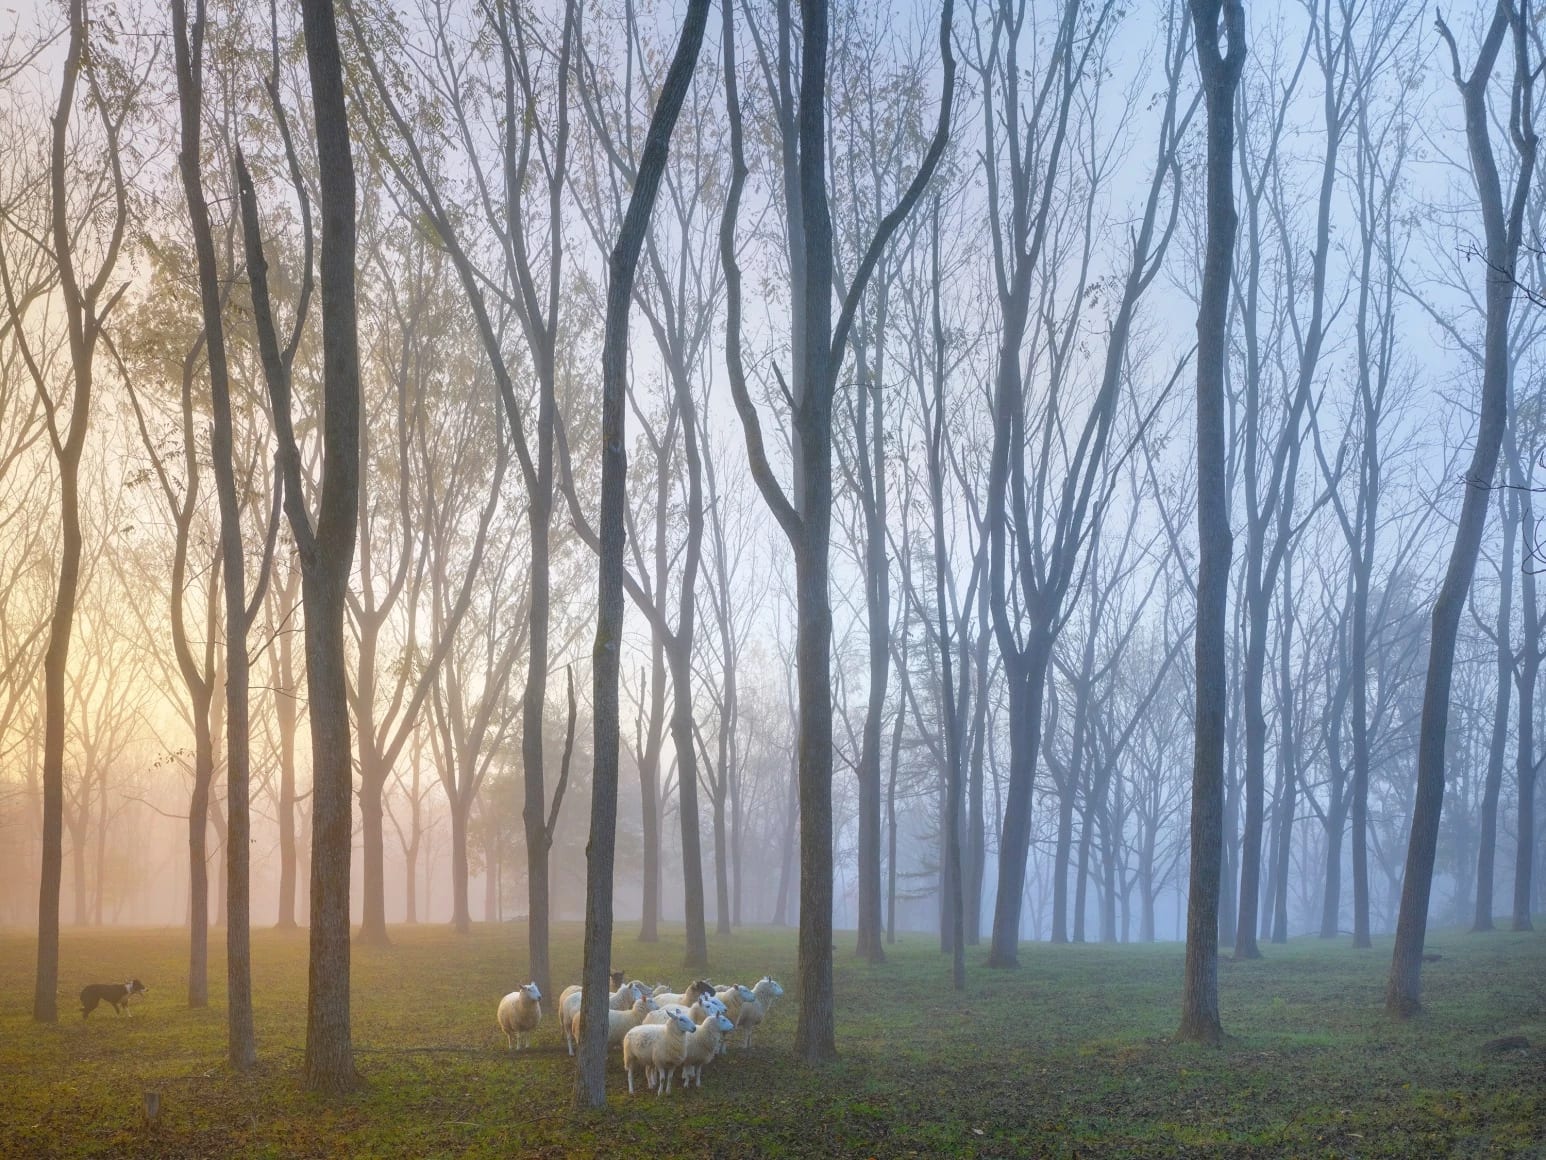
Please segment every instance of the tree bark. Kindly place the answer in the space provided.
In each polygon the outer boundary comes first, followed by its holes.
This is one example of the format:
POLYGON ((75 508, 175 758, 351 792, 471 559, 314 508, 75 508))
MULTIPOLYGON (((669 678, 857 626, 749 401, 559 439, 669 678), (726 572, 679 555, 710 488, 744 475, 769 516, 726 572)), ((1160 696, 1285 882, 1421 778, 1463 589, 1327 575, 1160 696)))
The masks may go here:
POLYGON ((1487 264, 1485 349, 1477 434, 1449 564, 1433 609, 1429 657, 1417 752, 1417 784, 1393 956, 1386 989, 1386 1010, 1402 1018, 1421 1010, 1421 967, 1444 790, 1446 739, 1456 641, 1475 566, 1506 419, 1510 363, 1508 337, 1514 287, 1495 271, 1513 271, 1519 249, 1524 209, 1533 179, 1536 145, 1533 117, 1533 74, 1525 19, 1508 0, 1499 0, 1470 76, 1463 75, 1455 43, 1441 17, 1436 21, 1450 51, 1453 73, 1464 107, 1468 148, 1484 224, 1487 264), (1506 209, 1492 143, 1487 91, 1498 54, 1510 31, 1514 42, 1515 74, 1512 87, 1518 167, 1511 202, 1506 209))
POLYGON ((117 261, 127 221, 126 187, 121 169, 116 125, 87 65, 88 27, 83 0, 70 0, 68 40, 51 136, 49 175, 51 260, 56 267, 68 338, 71 405, 66 425, 44 383, 40 367, 29 350, 24 356, 43 402, 50 444, 59 473, 60 515, 59 567, 44 663, 41 856, 36 971, 32 1018, 40 1022, 57 1022, 59 905, 62 868, 63 787, 66 701, 66 675, 81 567, 82 547, 79 476, 94 389, 94 354, 104 321, 126 286, 101 299, 117 261), (83 70, 106 137, 106 163, 112 172, 113 208, 104 213, 107 239, 104 255, 95 274, 83 285, 76 269, 76 231, 69 222, 67 157, 77 84, 83 70))
POLYGON ((297 804, 295 751, 298 721, 297 686, 294 669, 293 628, 287 623, 289 611, 298 603, 300 572, 292 567, 284 588, 277 591, 280 615, 273 649, 275 690, 273 699, 278 742, 277 757, 280 781, 278 799, 279 858, 279 890, 277 928, 281 930, 297 930, 296 901, 298 887, 296 815, 297 804))
MULTIPOLYGON (((255 325, 278 438, 285 511, 300 555, 313 775, 312 798, 308 1002, 304 1081, 309 1091, 343 1093, 356 1085, 350 1026, 350 913, 352 762, 344 626, 357 527, 360 430, 359 364, 355 293, 355 181, 335 16, 331 0, 302 0, 303 27, 318 147, 321 226, 320 270, 323 359, 323 457, 321 497, 314 527, 302 488, 300 456, 291 419, 290 361, 296 344, 281 352, 272 314, 255 196, 249 174, 238 156, 238 180, 255 325)), ((292 178, 306 203, 293 155, 292 178)), ((309 267, 302 294, 309 290, 309 267)))
POLYGON ((1246 54, 1244 10, 1240 0, 1189 0, 1206 111, 1207 138, 1206 251, 1198 311, 1197 395, 1198 563, 1195 663, 1196 682, 1187 943, 1179 1039, 1215 1044, 1222 1040, 1217 983, 1226 693, 1226 609, 1231 548, 1224 434, 1224 365, 1228 343, 1228 295, 1237 223, 1233 188, 1234 98, 1246 54), (1221 33, 1228 46, 1221 51, 1221 33))
MULTIPOLYGON (((1531 906, 1534 856, 1536 759, 1534 755, 1535 694, 1541 659, 1540 614, 1536 596, 1536 560, 1532 558, 1520 573, 1522 641, 1515 676, 1518 696, 1516 758, 1517 800, 1516 856, 1513 901, 1512 930, 1532 931, 1531 906)), ((1529 537, 1536 527, 1531 486, 1512 437, 1505 437, 1509 452, 1511 492, 1521 536, 1529 537)))
POLYGON ((1515 523, 1508 511, 1507 492, 1500 497, 1503 537, 1499 568, 1498 605, 1494 630, 1497 683, 1481 811, 1475 903, 1472 932, 1493 931, 1494 887, 1498 811, 1507 742, 1508 721, 1512 684, 1511 618, 1513 575, 1515 564, 1515 523))
POLYGON ((622 629, 626 481, 625 402, 627 378, 628 318, 635 273, 668 154, 670 138, 694 72, 708 17, 709 0, 691 0, 682 32, 647 132, 627 210, 609 261, 603 357, 600 539, 597 628, 594 651, 594 762, 590 835, 587 850, 587 879, 580 1048, 574 1098, 577 1107, 604 1106, 607 1028, 606 1003, 611 965, 612 904, 619 751, 618 688, 622 629))
MULTIPOLYGON (((191 223, 196 258, 212 406, 211 463, 216 482, 220 521, 219 533, 225 603, 225 643, 227 775, 226 893, 228 1062, 240 1072, 256 1064, 251 988, 249 888, 250 824, 249 818, 250 764, 249 663, 246 637, 250 615, 246 605, 245 569, 234 465, 233 428, 219 275, 201 173, 202 63, 205 17, 203 0, 196 0, 191 30, 184 0, 171 0, 181 127, 180 172, 191 223)), ((204 812, 190 812, 190 824, 202 832, 204 812)))

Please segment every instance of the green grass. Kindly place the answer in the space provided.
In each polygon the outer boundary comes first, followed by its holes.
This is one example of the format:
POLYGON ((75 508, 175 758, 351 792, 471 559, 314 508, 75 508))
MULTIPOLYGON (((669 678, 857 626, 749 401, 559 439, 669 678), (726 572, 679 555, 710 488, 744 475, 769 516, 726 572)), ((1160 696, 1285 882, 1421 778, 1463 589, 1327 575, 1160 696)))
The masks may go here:
MULTIPOLYGON (((1221 963, 1222 1008, 1230 1040, 1222 1050, 1175 1045, 1181 947, 1026 946, 1019 972, 989 972, 974 949, 964 998, 949 992, 947 965, 930 938, 904 939, 880 968, 856 962, 845 934, 836 960, 839 1062, 814 1070, 793 1060, 795 947, 792 933, 756 930, 711 945, 715 979, 749 981, 768 971, 789 987, 749 1053, 737 1052, 708 1069, 703 1090, 628 1097, 618 1064, 605 1112, 570 1111, 572 1069, 549 1008, 532 1052, 509 1055, 492 1019, 499 997, 523 981, 524 928, 509 925, 458 938, 443 928, 394 928, 392 950, 355 949, 353 1031, 365 1087, 345 1100, 320 1100, 299 1088, 305 1016, 306 936, 256 932, 253 952, 259 1068, 238 1077, 224 1063, 223 936, 212 939, 212 1007, 185 1007, 186 938, 181 931, 65 932, 59 1024, 30 1022, 34 941, 12 931, 0 943, 0 1156, 131 1155, 178 1156, 960 1156, 1546 1156, 1546 935, 1437 933, 1428 945, 1443 958, 1424 967, 1426 1014, 1400 1025, 1380 1010, 1389 941, 1367 954, 1309 939, 1270 949, 1261 963, 1221 963), (135 975, 153 989, 128 1020, 103 1007, 83 1023, 73 999, 81 984, 135 975), (1504 1033, 1529 1036, 1531 1051, 1488 1055, 1481 1044, 1504 1033), (163 1092, 161 1123, 140 1127, 142 1090, 163 1092)), ((680 929, 652 948, 633 942, 630 928, 617 942, 614 962, 637 977, 683 983, 680 929)), ((555 982, 578 976, 580 930, 565 924, 555 930, 555 982)))

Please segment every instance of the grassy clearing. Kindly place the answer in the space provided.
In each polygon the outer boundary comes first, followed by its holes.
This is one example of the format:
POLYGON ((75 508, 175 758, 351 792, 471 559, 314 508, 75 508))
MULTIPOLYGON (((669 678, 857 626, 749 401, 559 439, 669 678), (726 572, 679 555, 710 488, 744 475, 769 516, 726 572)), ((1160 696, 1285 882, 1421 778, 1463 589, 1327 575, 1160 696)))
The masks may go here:
MULTIPOLYGON (((224 1064, 223 941, 216 931, 211 975, 214 1006, 198 1012, 184 1007, 185 937, 181 931, 65 932, 60 1024, 40 1027, 29 1021, 34 942, 14 932, 0 938, 0 1156, 733 1156, 1546 1156, 1546 934, 1436 935, 1428 947, 1443 957, 1425 968, 1426 1015, 1400 1026, 1379 1010, 1389 942, 1366 954, 1308 939, 1272 949, 1261 963, 1221 963, 1222 1004, 1231 1041, 1222 1051, 1171 1045, 1182 959, 1181 947, 1026 947, 1019 973, 988 972, 973 951, 965 999, 954 998, 933 939, 907 938, 881 968, 855 962, 845 934, 836 964, 841 1061, 814 1071, 791 1059, 795 946, 792 932, 750 931, 711 945, 715 979, 752 981, 770 972, 792 992, 759 1033, 756 1047, 709 1068, 703 1091, 628 1098, 616 1066, 616 1092, 604 1114, 570 1112, 571 1067, 548 1007, 535 1051, 509 1056, 493 1019, 498 997, 522 982, 523 929, 512 925, 458 938, 442 928, 395 928, 393 949, 354 951, 354 1034, 366 1087, 344 1102, 313 1099, 297 1083, 305 1016, 305 934, 255 933, 253 958, 260 1069, 236 1077, 224 1064), (135 975, 153 989, 129 1020, 104 1007, 82 1022, 73 997, 81 984, 135 975), (149 1133, 137 1123, 144 1088, 163 1091, 162 1123, 149 1133), (1481 1044, 1504 1033, 1529 1036, 1531 1051, 1487 1054, 1481 1044)), ((682 983, 680 930, 651 948, 620 937, 613 962, 634 976, 682 983)), ((555 980, 578 977, 580 929, 566 924, 555 931, 555 980)))

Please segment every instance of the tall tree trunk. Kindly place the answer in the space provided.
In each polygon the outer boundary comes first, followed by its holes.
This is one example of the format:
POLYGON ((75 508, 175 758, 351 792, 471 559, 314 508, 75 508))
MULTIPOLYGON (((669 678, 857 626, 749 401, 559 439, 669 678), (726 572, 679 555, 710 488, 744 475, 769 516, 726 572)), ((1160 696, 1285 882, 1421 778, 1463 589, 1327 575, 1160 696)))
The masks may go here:
MULTIPOLYGON (((290 350, 281 352, 270 304, 256 200, 249 174, 238 156, 238 180, 254 320, 278 438, 285 510, 300 555, 313 778, 312 798, 308 1002, 304 1083, 313 1092, 342 1092, 356 1085, 350 1026, 350 914, 352 762, 344 625, 357 528, 360 430, 359 364, 355 291, 355 181, 336 24, 332 0, 302 0, 303 27, 317 138, 321 225, 320 267, 323 361, 323 457, 321 494, 315 527, 302 489, 301 462, 291 415, 290 350)), ((292 179, 305 196, 292 155, 292 179)))
POLYGON ((857 955, 871 963, 885 962, 881 933, 881 748, 890 660, 890 574, 886 548, 887 486, 885 453, 884 394, 881 383, 885 367, 886 280, 879 281, 874 327, 875 367, 870 366, 865 341, 854 342, 858 377, 854 407, 858 496, 864 519, 864 577, 869 669, 869 683, 858 768, 858 866, 857 955))
POLYGON ((1295 725, 1293 647, 1294 607, 1293 559, 1292 554, 1285 559, 1280 613, 1279 680, 1279 715, 1280 751, 1278 756, 1282 786, 1275 823, 1275 861, 1271 937, 1272 944, 1286 944, 1288 936, 1288 914, 1292 848, 1298 789, 1299 741, 1295 725))
POLYGON ((342 1091, 355 1085, 350 1019, 350 908, 352 769, 344 632, 347 590, 355 548, 359 469, 360 392, 355 287, 355 179, 333 0, 302 0, 303 24, 315 115, 321 215, 320 273, 324 393, 324 457, 322 491, 310 566, 303 574, 308 685, 313 757, 311 914, 305 1083, 313 1091, 342 1091))
POLYGON ((652 633, 649 708, 638 763, 641 797, 642 857, 643 862, 640 942, 652 943, 659 940, 658 927, 661 905, 661 840, 660 777, 659 770, 662 731, 665 718, 664 700, 667 677, 663 638, 652 633))
POLYGON ((386 928, 385 897, 385 812, 384 797, 387 769, 375 745, 373 715, 369 709, 363 709, 358 723, 360 782, 359 790, 362 888, 362 922, 356 938, 363 945, 382 947, 391 945, 386 928))
POLYGON ((1386 989, 1386 1011, 1407 1017, 1421 1008, 1420 975, 1444 789, 1446 740, 1455 645, 1481 541, 1491 486, 1506 422, 1510 360, 1507 340, 1514 293, 1511 283, 1496 272, 1513 272, 1520 245, 1524 209, 1531 187, 1536 156, 1533 99, 1534 68, 1529 57, 1529 34, 1524 16, 1507 0, 1500 0, 1470 76, 1463 75, 1455 42, 1441 16, 1436 21, 1450 51, 1454 77, 1464 105, 1468 148, 1482 213, 1486 243, 1486 321, 1480 407, 1476 439, 1449 564, 1433 609, 1429 659, 1417 750, 1417 784, 1392 962, 1386 989), (1510 31, 1514 42, 1515 72, 1512 87, 1513 135, 1519 157, 1510 204, 1505 208, 1492 142, 1487 92, 1498 53, 1510 31))
POLYGON ((979 588, 977 621, 978 633, 974 648, 975 660, 974 691, 975 695, 969 779, 966 880, 963 905, 965 912, 965 939, 968 946, 978 946, 981 940, 981 915, 986 856, 984 782, 987 733, 991 725, 989 714, 989 648, 991 640, 991 628, 986 608, 988 586, 985 582, 979 588))
MULTIPOLYGON (((201 173, 202 63, 205 17, 203 0, 196 0, 191 31, 184 0, 171 0, 181 127, 180 172, 190 217, 197 266, 206 355, 212 400, 211 464, 215 476, 220 520, 220 549, 225 607, 225 734, 227 746, 226 921, 227 936, 228 1062, 241 1072, 256 1064, 250 975, 249 886, 250 829, 249 812, 249 671, 245 568, 235 476, 232 420, 219 275, 201 173)), ((190 826, 203 835, 204 809, 190 810, 190 826)))
MULTIPOLYGON (((280 777, 278 812, 280 871, 277 928, 283 930, 297 930, 296 901, 298 885, 296 815, 297 804, 295 751, 298 716, 293 659, 293 632, 287 627, 280 627, 275 645, 279 680, 274 699, 275 717, 279 740, 277 757, 280 777)), ((299 574, 286 586, 284 604, 291 604, 298 596, 299 574)))
POLYGON ((713 802, 713 827, 715 847, 716 911, 716 935, 727 936, 731 934, 732 911, 728 851, 728 823, 725 799, 723 793, 715 795, 713 802))
POLYGON ((1499 500, 1502 513, 1503 543, 1499 566, 1499 590, 1495 629, 1497 682, 1481 811, 1473 933, 1494 930, 1493 909, 1498 810, 1506 748, 1512 679, 1511 617, 1513 576, 1515 565, 1515 523, 1508 511, 1508 493, 1502 493, 1499 500))
POLYGON ((469 891, 470 879, 468 836, 468 821, 470 810, 470 800, 453 800, 450 810, 451 834, 451 874, 453 897, 453 912, 452 923, 458 934, 470 934, 471 925, 469 891))
MULTIPOLYGON (((705 971, 708 965, 703 876, 699 820, 697 756, 693 734, 693 702, 691 694, 691 650, 692 616, 688 606, 692 598, 691 577, 684 577, 683 618, 668 650, 673 682, 673 710, 671 720, 671 733, 677 756, 679 817, 681 826, 685 932, 685 966, 693 971, 705 971)), ((699 529, 701 535, 701 502, 699 529)))
POLYGON ((105 256, 94 277, 82 285, 75 267, 75 232, 68 219, 67 155, 76 89, 86 59, 88 29, 83 0, 70 0, 68 41, 52 130, 49 174, 51 261, 56 265, 68 336, 71 401, 67 426, 63 422, 32 358, 27 359, 47 411, 50 442, 59 474, 60 514, 59 570, 44 661, 41 859, 39 882, 38 936, 33 1016, 36 1022, 57 1022, 59 906, 62 872, 63 770, 67 705, 65 683, 82 557, 79 469, 88 428, 94 383, 94 353, 104 319, 124 291, 121 287, 102 302, 101 296, 116 263, 127 217, 125 186, 119 160, 117 128, 105 99, 88 76, 94 104, 107 137, 106 160, 111 169, 114 201, 105 256))
MULTIPOLYGON (((944 739, 946 786, 946 807, 943 820, 944 893, 950 918, 948 942, 952 958, 952 986, 957 993, 966 990, 962 830, 965 778, 962 735, 965 695, 971 676, 963 671, 959 691, 954 680, 950 617, 947 605, 947 587, 951 582, 951 569, 946 541, 943 484, 945 470, 945 337, 940 304, 939 202, 936 198, 931 223, 931 308, 933 339, 933 400, 929 417, 928 470, 933 520, 935 611, 939 649, 940 701, 944 739)), ((878 429, 881 415, 877 406, 876 425, 878 429)), ((973 582, 980 582, 980 571, 973 582)))
MULTIPOLYGON (((70 825, 71 841, 73 917, 72 926, 83 927, 89 925, 87 851, 87 836, 89 821, 84 817, 70 825)), ((82 803, 81 811, 84 815, 89 807, 82 803)))
POLYGON ((105 768, 97 779, 98 812, 95 833, 94 879, 92 925, 100 928, 104 922, 104 908, 107 883, 106 865, 110 816, 108 807, 107 776, 105 768))
POLYGON ((1010 695, 1010 769, 1004 809, 992 938, 988 966, 1000 968, 1017 968, 1020 922, 1031 833, 1031 795, 1041 731, 1042 705, 1052 641, 1037 626, 1026 646, 1024 655, 1013 662, 1006 656, 1003 664, 1010 695))
POLYGON ((897 852, 898 843, 896 801, 909 684, 907 620, 905 610, 902 617, 898 663, 898 697, 893 719, 886 802, 888 837, 887 870, 887 902, 886 935, 888 944, 895 944, 898 875, 897 852))
POLYGON ((608 992, 613 911, 613 872, 618 786, 619 716, 619 663, 622 631, 626 485, 626 395, 629 310, 635 273, 668 154, 671 133, 687 93, 707 23, 709 0, 691 0, 680 38, 650 123, 628 207, 609 261, 603 357, 600 537, 597 628, 594 652, 594 764, 587 878, 580 1046, 574 1099, 577 1107, 604 1106, 607 1035, 606 999, 608 992))
MULTIPOLYGON (((1069 926, 1069 877, 1072 860, 1073 838, 1074 794, 1071 773, 1074 762, 1070 761, 1070 775, 1058 789, 1058 819, 1053 864, 1052 926, 1050 942, 1064 945, 1070 941, 1069 926)), ((1083 902, 1082 878, 1077 891, 1078 899, 1075 905, 1075 941, 1082 941, 1083 924, 1080 915, 1083 902)), ((1078 872, 1083 873, 1082 860, 1078 872)))
POLYGON ((189 867, 189 915, 190 939, 187 1002, 192 1009, 208 1006, 208 950, 209 896, 207 840, 210 803, 210 786, 213 776, 213 740, 211 736, 210 711, 211 686, 206 684, 194 693, 194 784, 190 797, 188 823, 189 867))
POLYGON ((779 849, 779 881, 772 920, 773 926, 784 927, 789 926, 789 903, 791 896, 791 883, 797 871, 795 863, 795 838, 798 827, 799 804, 798 793, 798 753, 791 751, 791 758, 783 834, 779 849))
MULTIPOLYGON (((833 246, 826 182, 828 0, 800 0, 799 93, 794 129, 797 139, 797 181, 785 190, 791 230, 789 247, 792 299, 792 495, 786 495, 767 461, 756 407, 747 387, 740 348, 740 271, 735 255, 734 228, 746 170, 734 65, 731 6, 727 5, 724 44, 727 114, 731 127, 732 182, 721 227, 721 257, 727 284, 726 351, 730 382, 746 439, 751 473, 793 550, 796 579, 799 734, 800 873, 799 1006, 795 1036, 795 1053, 810 1064, 836 1056, 832 980, 832 908, 833 896, 831 616, 829 564, 832 493, 832 400, 854 313, 886 244, 921 196, 947 144, 955 73, 950 41, 952 0, 945 1, 939 30, 944 84, 940 119, 917 174, 895 207, 882 219, 852 279, 835 329, 832 314, 833 246)), ((779 27, 782 76, 788 78, 789 19, 783 8, 779 27)), ((786 154, 796 146, 787 126, 783 135, 786 154)))
POLYGON ((1199 553, 1195 639, 1196 698, 1187 937, 1181 1020, 1177 1038, 1216 1045, 1222 1037, 1217 985, 1225 724, 1226 609, 1231 548, 1224 434, 1224 365, 1228 341, 1228 294, 1237 222, 1233 190, 1234 98, 1245 56, 1244 13, 1240 0, 1189 0, 1206 110, 1207 138, 1207 237, 1197 325, 1197 445, 1199 553), (1221 51, 1221 33, 1227 40, 1227 52, 1221 51))
MULTIPOLYGON (((1540 664, 1540 617, 1537 599, 1534 561, 1521 572, 1521 617, 1523 637, 1516 679, 1518 698, 1517 716, 1518 728, 1516 767, 1517 793, 1516 863, 1515 867, 1512 927, 1516 932, 1533 930, 1531 915, 1533 867, 1535 852, 1535 800, 1536 760, 1534 753, 1535 693, 1540 664)), ((1532 495, 1516 457, 1512 495, 1517 508, 1519 529, 1535 529, 1532 495)))

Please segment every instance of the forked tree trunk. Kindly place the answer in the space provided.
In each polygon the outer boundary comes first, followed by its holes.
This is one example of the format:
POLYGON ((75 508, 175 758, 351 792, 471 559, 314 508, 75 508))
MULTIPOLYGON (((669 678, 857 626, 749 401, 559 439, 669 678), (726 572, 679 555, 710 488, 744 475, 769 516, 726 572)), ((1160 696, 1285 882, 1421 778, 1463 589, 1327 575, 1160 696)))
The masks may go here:
MULTIPOLYGON (((250 973, 249 841, 249 671, 245 568, 235 476, 232 416, 222 313, 221 287, 201 173, 202 53, 206 25, 203 0, 196 0, 191 30, 184 0, 171 0, 181 127, 180 172, 190 217, 197 267, 212 410, 211 463, 216 482, 220 522, 219 537, 225 607, 225 659, 227 770, 226 897, 228 1062, 240 1072, 256 1064, 250 973)), ((190 825, 202 835, 205 811, 196 807, 190 811, 190 825)))
POLYGON ((57 413, 34 360, 27 361, 50 417, 50 442, 59 474, 60 514, 59 570, 44 661, 41 859, 33 1020, 41 1022, 57 1021, 59 907, 62 872, 63 784, 66 712, 66 674, 82 557, 79 469, 88 427, 94 384, 94 355, 103 321, 124 291, 122 287, 97 306, 117 259, 127 219, 125 185, 119 162, 117 127, 105 98, 87 78, 107 140, 104 157, 112 172, 113 208, 103 214, 109 218, 107 249, 95 276, 82 286, 75 268, 75 232, 68 219, 67 153, 77 84, 86 59, 88 30, 83 0, 70 0, 68 43, 52 130, 49 175, 51 260, 56 266, 69 343, 70 407, 67 425, 57 413))
MULTIPOLYGON (((352 753, 347 687, 344 624, 357 527, 360 407, 355 271, 355 181, 335 16, 331 0, 303 0, 302 16, 318 148, 321 226, 320 278, 323 334, 323 459, 320 503, 314 527, 303 489, 300 455, 291 418, 289 360, 295 348, 281 352, 270 304, 255 193, 244 164, 238 157, 238 180, 254 320, 278 438, 285 511, 300 554, 313 777, 312 798, 308 1002, 304 1081, 309 1091, 342 1092, 356 1085, 350 1025, 350 917, 352 753)), ((292 155, 292 181, 299 177, 292 155)))
POLYGON ((667 160, 671 133, 687 94, 707 22, 710 0, 691 0, 679 41, 649 126, 629 202, 609 264, 603 355, 598 611, 593 657, 594 764, 587 874, 580 1045, 574 1097, 576 1107, 604 1106, 607 1035, 606 999, 608 994, 613 914, 613 871, 618 790, 619 718, 619 668, 623 621, 623 586, 627 463, 625 433, 629 309, 637 264, 667 160))

